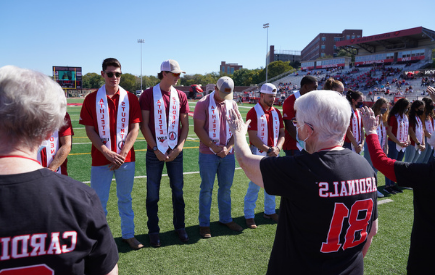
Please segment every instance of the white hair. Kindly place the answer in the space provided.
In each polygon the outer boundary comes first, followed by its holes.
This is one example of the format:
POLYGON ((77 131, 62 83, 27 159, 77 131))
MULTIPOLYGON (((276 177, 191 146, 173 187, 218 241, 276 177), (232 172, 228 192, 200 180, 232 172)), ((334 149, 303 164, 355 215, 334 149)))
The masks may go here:
POLYGON ((38 146, 45 138, 63 125, 66 111, 66 100, 62 88, 54 81, 44 74, 34 71, 13 66, 5 66, 0 68, 0 141, 5 146, 12 146, 16 145, 31 148, 38 146))
POLYGON ((340 144, 343 142, 344 136, 349 126, 351 113, 351 108, 346 98, 335 91, 325 90, 315 90, 304 95, 297 99, 294 106, 296 113, 296 118, 299 125, 304 126, 305 122, 310 124, 313 126, 315 134, 317 135, 319 140, 326 141, 334 141, 335 144, 340 144))

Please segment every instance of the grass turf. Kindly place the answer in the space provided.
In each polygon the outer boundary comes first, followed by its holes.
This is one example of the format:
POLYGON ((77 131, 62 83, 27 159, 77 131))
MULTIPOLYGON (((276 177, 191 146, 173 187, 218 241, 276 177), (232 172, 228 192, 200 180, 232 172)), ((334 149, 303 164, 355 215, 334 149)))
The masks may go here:
MULTIPOLYGON (((184 178, 184 195, 186 207, 186 229, 190 239, 188 243, 182 243, 173 232, 171 191, 168 177, 163 177, 161 186, 159 208, 162 248, 153 248, 149 245, 145 202, 146 194, 146 178, 136 178, 132 194, 137 238, 146 246, 138 251, 131 251, 127 245, 121 241, 120 219, 117 211, 116 182, 112 181, 107 219, 119 249, 119 274, 240 274, 247 273, 265 275, 277 225, 263 218, 263 192, 259 193, 255 219, 259 228, 254 230, 246 229, 243 215, 243 200, 249 181, 242 170, 236 169, 232 191, 232 213, 234 220, 245 228, 241 233, 236 233, 217 223, 218 219, 217 198, 217 185, 213 194, 211 214, 211 225, 212 239, 201 239, 199 235, 198 218, 198 205, 200 178, 198 173, 186 174, 184 178)), ((403 194, 387 196, 379 200, 393 199, 393 201, 378 206, 379 222, 379 230, 365 259, 365 274, 406 274, 406 265, 408 254, 410 234, 413 220, 412 190, 404 190, 403 194)), ((74 132, 72 152, 68 158, 68 170, 71 177, 87 183, 90 179, 91 158, 90 153, 91 145, 83 126, 78 124, 80 107, 69 106, 68 111, 71 116, 74 132)), ((184 172, 198 172, 198 149, 199 143, 193 131, 193 120, 190 116, 189 121, 190 125, 189 138, 184 147, 184 172)), ((145 161, 146 142, 140 133, 135 144, 136 154, 136 176, 146 176, 145 161)), ((244 117, 253 105, 245 104, 238 108, 244 117)), ((384 177, 379 172, 378 183, 381 190, 384 184, 384 177)), ((69 103, 80 103, 82 99, 69 100, 69 103)), ((190 102, 190 110, 194 110, 194 103, 190 102)))

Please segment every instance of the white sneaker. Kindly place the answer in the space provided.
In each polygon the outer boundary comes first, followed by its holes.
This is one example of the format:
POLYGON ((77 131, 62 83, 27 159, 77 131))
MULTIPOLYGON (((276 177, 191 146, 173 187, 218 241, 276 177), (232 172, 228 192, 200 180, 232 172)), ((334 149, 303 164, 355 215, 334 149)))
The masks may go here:
POLYGON ((380 198, 384 197, 384 193, 383 195, 378 189, 377 192, 377 197, 380 198))

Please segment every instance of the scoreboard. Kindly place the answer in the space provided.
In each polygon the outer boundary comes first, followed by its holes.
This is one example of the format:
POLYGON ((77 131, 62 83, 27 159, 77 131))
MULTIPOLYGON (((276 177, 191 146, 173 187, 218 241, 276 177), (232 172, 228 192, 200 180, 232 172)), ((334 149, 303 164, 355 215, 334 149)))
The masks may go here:
POLYGON ((57 66, 53 66, 53 79, 64 89, 82 89, 82 68, 80 67, 71 67, 57 66))

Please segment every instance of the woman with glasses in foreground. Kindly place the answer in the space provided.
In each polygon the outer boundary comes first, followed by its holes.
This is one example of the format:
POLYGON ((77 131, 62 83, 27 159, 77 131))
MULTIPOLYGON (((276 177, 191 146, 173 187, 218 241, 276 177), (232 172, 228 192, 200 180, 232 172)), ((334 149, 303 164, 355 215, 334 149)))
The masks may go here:
MULTIPOLYGON (((409 163, 400 161, 387 157, 380 146, 376 132, 377 124, 377 120, 372 110, 364 108, 362 115, 363 122, 367 137, 368 148, 370 152, 371 159, 375 168, 400 186, 413 188, 414 204, 414 221, 411 235, 411 239, 407 270, 407 274, 430 274, 435 268, 435 264, 433 260, 435 256, 435 240, 432 236, 435 231, 435 222, 434 217, 435 201, 433 198, 432 192, 435 175, 435 162, 423 163, 409 163)), ((435 89, 429 86, 427 90, 433 100, 435 100, 435 89)), ((428 142, 431 146, 435 146, 435 135, 432 135, 428 142)))
POLYGON ((306 151, 298 156, 271 158, 253 155, 246 141, 246 132, 250 121, 244 124, 239 112, 232 111, 228 119, 235 141, 235 151, 238 162, 250 180, 266 190, 270 194, 281 196, 280 212, 276 235, 268 267, 268 274, 281 274, 284 270, 291 271, 295 274, 363 274, 363 259, 377 230, 377 198, 376 175, 366 160, 354 152, 343 148, 342 143, 350 120, 351 108, 345 98, 333 91, 318 90, 306 94, 297 99, 295 104, 298 133, 298 141, 306 151))

